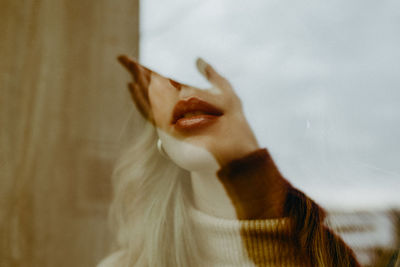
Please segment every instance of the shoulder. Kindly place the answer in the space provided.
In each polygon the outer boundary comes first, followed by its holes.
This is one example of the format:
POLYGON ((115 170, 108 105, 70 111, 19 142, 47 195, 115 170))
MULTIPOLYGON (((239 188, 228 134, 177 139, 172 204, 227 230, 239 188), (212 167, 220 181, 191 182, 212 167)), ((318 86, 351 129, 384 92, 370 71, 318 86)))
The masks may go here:
POLYGON ((123 256, 125 253, 126 252, 122 250, 113 253, 102 260, 97 266, 98 267, 120 267, 121 265, 121 260, 123 256))

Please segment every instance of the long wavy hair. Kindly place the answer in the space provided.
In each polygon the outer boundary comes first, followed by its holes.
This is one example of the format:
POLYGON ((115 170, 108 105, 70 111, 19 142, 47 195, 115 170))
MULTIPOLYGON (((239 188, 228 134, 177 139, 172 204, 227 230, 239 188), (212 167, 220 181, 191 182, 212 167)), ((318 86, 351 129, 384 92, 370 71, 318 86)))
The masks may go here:
POLYGON ((187 213, 189 200, 187 192, 190 188, 190 182, 189 173, 162 156, 157 149, 156 144, 158 136, 153 125, 146 123, 139 138, 125 151, 117 162, 113 174, 113 191, 114 197, 111 205, 110 214, 111 222, 117 235, 117 246, 125 251, 121 259, 123 266, 152 266, 156 267, 173 266, 193 266, 197 259, 197 252, 196 245, 191 238, 184 238, 192 235, 187 213))
MULTIPOLYGON (((191 187, 190 183, 189 172, 182 169, 160 155, 156 147, 158 136, 153 125, 147 122, 139 137, 125 151, 117 162, 113 175, 113 190, 114 196, 110 211, 111 223, 114 227, 117 238, 117 247, 124 252, 119 260, 118 266, 186 267, 199 265, 200 259, 194 238, 190 238, 192 234, 192 227, 187 213, 191 187)), ((324 210, 304 194, 290 185, 284 208, 285 215, 294 219, 295 223, 295 242, 311 266, 359 266, 351 249, 331 230, 324 224, 325 216, 324 210)))

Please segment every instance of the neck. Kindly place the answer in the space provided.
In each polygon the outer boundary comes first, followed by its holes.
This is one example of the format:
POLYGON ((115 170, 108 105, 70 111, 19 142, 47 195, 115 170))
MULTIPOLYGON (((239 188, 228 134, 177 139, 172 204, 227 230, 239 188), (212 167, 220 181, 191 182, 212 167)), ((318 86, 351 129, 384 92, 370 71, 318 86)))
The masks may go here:
POLYGON ((193 196, 193 200, 195 208, 203 212, 212 216, 221 218, 230 219, 237 219, 236 211, 232 203, 231 199, 228 195, 225 188, 218 178, 215 171, 191 172, 191 176, 193 196))

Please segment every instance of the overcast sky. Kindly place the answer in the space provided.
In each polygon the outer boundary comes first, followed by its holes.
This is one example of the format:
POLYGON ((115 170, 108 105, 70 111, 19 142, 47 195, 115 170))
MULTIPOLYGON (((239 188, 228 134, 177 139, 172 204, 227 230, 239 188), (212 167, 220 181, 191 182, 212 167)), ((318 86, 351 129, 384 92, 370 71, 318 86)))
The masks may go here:
POLYGON ((293 183, 328 208, 400 207, 400 8, 400 1, 339 0, 333 1, 308 0, 304 1, 260 0, 244 1, 222 0, 146 0, 141 2, 141 61, 146 65, 181 82, 203 87, 208 85, 195 69, 194 61, 199 55, 213 65, 230 80, 244 103, 245 113, 261 144, 269 149, 284 175, 293 183))

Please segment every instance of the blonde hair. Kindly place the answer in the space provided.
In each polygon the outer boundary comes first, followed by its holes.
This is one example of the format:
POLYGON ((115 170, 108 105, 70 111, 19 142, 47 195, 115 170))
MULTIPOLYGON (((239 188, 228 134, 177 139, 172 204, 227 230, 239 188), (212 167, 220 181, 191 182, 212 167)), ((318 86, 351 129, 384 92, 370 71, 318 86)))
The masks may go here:
POLYGON ((125 252, 120 264, 124 266, 152 266, 157 267, 174 266, 194 266, 197 261, 197 250, 196 245, 192 239, 191 229, 187 215, 188 196, 185 192, 190 191, 190 184, 189 173, 160 155, 156 147, 158 137, 155 129, 150 123, 146 123, 140 137, 125 151, 117 162, 113 174, 114 197, 110 210, 111 224, 114 225, 117 236, 117 246, 125 252))

